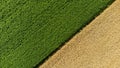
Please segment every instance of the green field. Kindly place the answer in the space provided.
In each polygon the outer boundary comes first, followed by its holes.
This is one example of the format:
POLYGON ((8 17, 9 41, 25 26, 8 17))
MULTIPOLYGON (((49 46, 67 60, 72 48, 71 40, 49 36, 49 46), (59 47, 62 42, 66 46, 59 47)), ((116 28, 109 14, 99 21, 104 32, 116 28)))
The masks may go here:
POLYGON ((99 12, 103 10, 108 4, 112 3, 113 0, 0 0, 0 68, 32 68, 34 67, 45 59, 52 52, 61 45, 67 40, 71 37, 79 30, 85 25, 91 21, 95 16, 99 14, 99 12))

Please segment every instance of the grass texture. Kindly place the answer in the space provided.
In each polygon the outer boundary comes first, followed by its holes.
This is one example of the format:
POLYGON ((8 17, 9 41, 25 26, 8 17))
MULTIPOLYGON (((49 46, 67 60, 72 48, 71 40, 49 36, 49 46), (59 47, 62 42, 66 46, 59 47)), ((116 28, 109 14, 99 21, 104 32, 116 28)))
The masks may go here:
POLYGON ((43 64, 39 67, 42 68, 120 68, 120 0, 116 0, 116 1, 93 21, 80 32, 78 33, 58 51, 48 60, 43 64))
POLYGON ((108 4, 112 2, 112 0, 0 0, 0 68, 32 68, 38 64, 38 63, 43 61, 48 55, 61 45, 80 29, 82 27, 94 18, 98 13, 99 12, 105 8, 108 4))

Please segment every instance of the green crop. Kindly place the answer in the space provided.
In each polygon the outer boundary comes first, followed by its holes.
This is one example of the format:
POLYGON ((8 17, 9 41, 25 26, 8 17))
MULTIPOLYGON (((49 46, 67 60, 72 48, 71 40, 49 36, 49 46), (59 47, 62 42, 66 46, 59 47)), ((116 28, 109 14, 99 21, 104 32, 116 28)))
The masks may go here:
POLYGON ((48 56, 57 48, 64 43, 71 37, 79 30, 97 16, 101 10, 102 10, 114 0, 0 0, 0 68, 32 68, 36 66, 37 64, 41 62, 48 56))

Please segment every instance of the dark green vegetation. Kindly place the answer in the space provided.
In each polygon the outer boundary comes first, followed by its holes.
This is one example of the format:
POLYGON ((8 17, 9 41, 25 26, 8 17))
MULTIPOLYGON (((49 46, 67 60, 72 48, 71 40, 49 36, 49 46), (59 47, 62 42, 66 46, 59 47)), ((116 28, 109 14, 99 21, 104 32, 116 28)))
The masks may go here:
POLYGON ((44 59, 53 51, 57 48, 63 43, 67 40, 74 34, 83 26, 93 19, 98 13, 100 11, 106 7, 106 6, 112 2, 112 0, 0 0, 0 68, 31 68, 35 66, 44 59))

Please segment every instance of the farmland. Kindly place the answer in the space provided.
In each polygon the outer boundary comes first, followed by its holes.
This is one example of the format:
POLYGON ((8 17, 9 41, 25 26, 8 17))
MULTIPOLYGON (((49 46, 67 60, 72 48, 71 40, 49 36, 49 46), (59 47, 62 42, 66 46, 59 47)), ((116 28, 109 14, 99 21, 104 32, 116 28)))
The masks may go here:
POLYGON ((62 47, 61 50, 57 51, 50 59, 43 64, 40 68, 119 68, 120 66, 120 4, 120 0, 117 0, 109 7, 100 15, 95 19, 87 26, 80 32, 76 34, 73 38, 62 47))
POLYGON ((112 0, 87 0, 89 1, 83 0, 0 0, 0 68, 31 68, 35 66, 40 62, 41 62, 50 54, 57 48, 64 43, 79 30, 97 16, 104 8, 108 6, 108 4, 112 3, 112 0))

